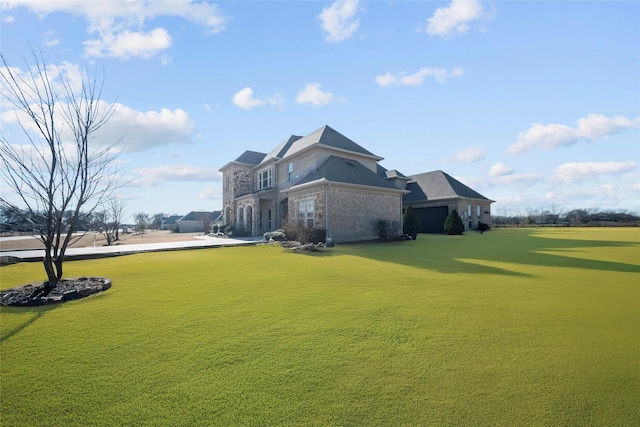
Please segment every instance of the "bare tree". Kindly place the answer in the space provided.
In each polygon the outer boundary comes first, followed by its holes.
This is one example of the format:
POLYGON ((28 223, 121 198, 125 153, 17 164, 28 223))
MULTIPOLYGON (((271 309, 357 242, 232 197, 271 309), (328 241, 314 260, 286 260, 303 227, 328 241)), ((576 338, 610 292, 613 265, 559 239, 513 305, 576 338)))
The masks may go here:
POLYGON ((197 214, 197 218, 202 222, 203 230, 204 234, 209 234, 211 231, 211 227, 213 222, 213 218, 211 213, 209 212, 198 212, 197 214))
POLYGON ((145 230, 148 229, 149 225, 150 218, 149 214, 143 212, 139 212, 134 215, 134 220, 136 224, 136 228, 140 231, 141 235, 141 237, 143 237, 145 230))
POLYGON ((96 226, 102 232, 105 237, 106 241, 109 246, 115 241, 119 241, 119 231, 124 210, 124 201, 115 198, 112 198, 108 203, 107 209, 94 213, 96 226))
POLYGON ((24 71, 10 67, 5 57, 1 54, 0 81, 2 98, 11 105, 23 136, 20 141, 10 142, 3 131, 0 135, 0 151, 3 166, 0 173, 7 187, 14 193, 10 196, 0 195, 0 207, 21 210, 34 228, 45 249, 43 262, 47 277, 43 293, 48 294, 63 276, 63 262, 67 248, 78 236, 74 234, 80 223, 90 216, 97 207, 110 198, 121 184, 112 148, 94 141, 96 131, 106 124, 114 112, 114 108, 100 101, 104 79, 91 78, 84 69, 78 83, 57 67, 47 67, 43 55, 34 52, 32 56, 33 64, 24 71))

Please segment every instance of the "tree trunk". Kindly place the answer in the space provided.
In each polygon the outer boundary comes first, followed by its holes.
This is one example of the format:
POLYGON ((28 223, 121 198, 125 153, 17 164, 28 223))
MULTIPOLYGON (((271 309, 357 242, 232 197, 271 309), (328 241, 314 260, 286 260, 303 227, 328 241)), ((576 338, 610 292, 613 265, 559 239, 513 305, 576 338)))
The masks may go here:
POLYGON ((44 284, 44 289, 40 292, 35 292, 31 297, 33 298, 37 296, 45 296, 49 294, 56 286, 59 280, 54 263, 54 259, 52 258, 50 249, 45 249, 45 255, 43 259, 43 263, 45 271, 47 275, 47 280, 44 284))

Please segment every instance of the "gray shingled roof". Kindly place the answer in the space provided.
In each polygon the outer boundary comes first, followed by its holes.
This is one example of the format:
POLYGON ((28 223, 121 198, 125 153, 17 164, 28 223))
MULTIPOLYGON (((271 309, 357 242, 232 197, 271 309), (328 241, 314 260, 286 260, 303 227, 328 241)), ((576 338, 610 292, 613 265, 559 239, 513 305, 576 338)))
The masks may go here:
POLYGON ((192 211, 185 216, 180 219, 182 221, 200 221, 207 218, 212 221, 217 221, 222 214, 222 211, 214 211, 210 212, 206 211, 192 211))
POLYGON ((246 151, 234 161, 236 162, 252 165, 256 165, 260 163, 264 158, 267 154, 253 151, 246 151))
POLYGON ((267 154, 262 161, 263 163, 271 159, 279 159, 283 157, 290 148, 294 142, 302 138, 301 136, 291 135, 288 139, 279 144, 277 147, 267 154))
POLYGON ((431 200, 457 198, 459 197, 485 200, 489 200, 484 196, 440 170, 436 171, 415 175, 409 177, 412 181, 408 183, 407 190, 412 192, 403 196, 403 203, 411 203, 431 200))
POLYGON ((326 125, 321 128, 301 138, 294 142, 283 157, 292 155, 305 149, 313 145, 318 144, 365 155, 380 159, 380 157, 375 155, 343 135, 326 125))
POLYGON ((319 168, 311 172, 298 182, 297 185, 315 181, 324 178, 331 182, 353 184, 399 190, 394 183, 375 173, 357 161, 335 156, 330 156, 319 168))

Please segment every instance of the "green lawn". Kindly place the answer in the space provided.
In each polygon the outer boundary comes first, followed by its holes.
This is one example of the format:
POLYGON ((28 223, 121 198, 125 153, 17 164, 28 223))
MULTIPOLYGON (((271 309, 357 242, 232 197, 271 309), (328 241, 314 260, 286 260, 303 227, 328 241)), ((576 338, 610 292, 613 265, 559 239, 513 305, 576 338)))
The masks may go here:
MULTIPOLYGON (((112 278, 113 287, 104 294, 52 308, 1 309, 1 423, 6 426, 355 425, 579 425, 628 426, 640 424, 640 229, 518 229, 460 236, 420 235, 416 242, 342 245, 320 254, 290 254, 275 246, 245 247, 163 252, 66 263, 67 276, 98 275, 112 278)), ((41 264, 26 263, 0 268, 2 289, 44 278, 41 264)))

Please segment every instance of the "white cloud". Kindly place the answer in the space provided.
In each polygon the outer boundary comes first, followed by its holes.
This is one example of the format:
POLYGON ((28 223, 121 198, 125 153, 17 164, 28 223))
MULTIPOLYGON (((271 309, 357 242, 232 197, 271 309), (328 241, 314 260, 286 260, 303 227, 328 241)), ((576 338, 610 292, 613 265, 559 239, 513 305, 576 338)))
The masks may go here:
POLYGON ((637 167, 637 162, 594 162, 572 163, 564 163, 557 167, 555 173, 551 178, 551 182, 561 184, 566 184, 597 177, 604 175, 618 175, 632 170, 637 167))
POLYGON ((232 98, 233 104, 237 106, 242 109, 249 110, 253 108, 262 106, 267 105, 278 106, 283 104, 284 100, 280 94, 276 94, 266 99, 267 100, 262 99, 254 98, 254 94, 253 90, 249 87, 245 87, 236 93, 232 98))
POLYGON ((172 43, 172 38, 164 28, 157 28, 148 33, 142 32, 133 32, 125 30, 118 33, 106 32, 101 33, 101 38, 94 40, 89 40, 84 42, 86 54, 95 57, 107 57, 118 58, 122 60, 126 60, 132 57, 150 58, 170 47, 172 43))
POLYGON ((266 104, 266 102, 262 100, 254 98, 253 95, 253 90, 249 87, 245 87, 235 94, 232 99, 234 104, 235 105, 242 109, 249 110, 256 107, 262 106, 266 104))
MULTIPOLYGON (((112 104, 100 99, 97 105, 98 111, 104 113, 113 108, 113 113, 107 122, 93 134, 93 142, 103 146, 118 145, 122 150, 131 152, 140 151, 157 146, 176 144, 185 144, 192 141, 194 130, 194 122, 185 111, 178 109, 172 110, 164 108, 159 111, 138 111, 120 103, 112 104)), ((59 65, 47 65, 46 70, 56 92, 60 94, 64 93, 61 81, 67 81, 74 94, 78 95, 82 87, 83 71, 78 65, 64 62, 59 65)), ((37 132, 35 123, 19 111, 5 101, 2 105, 1 122, 10 126, 16 126, 19 119, 28 131, 37 132)), ((10 70, 16 75, 16 79, 25 83, 21 92, 29 94, 34 92, 25 85, 41 84, 36 69, 31 70, 34 76, 35 83, 30 80, 29 73, 15 67, 10 70)), ((63 123, 62 109, 66 106, 63 98, 58 101, 55 119, 58 123, 63 123)), ((73 136, 67 126, 61 126, 61 136, 64 141, 73 141, 73 136)), ((7 89, 0 85, 2 93, 8 93, 7 89)), ((7 69, 0 68, 3 73, 7 69)))
POLYGON ((448 6, 439 8, 435 12, 433 17, 429 18, 426 30, 427 34, 447 38, 465 33, 469 30, 471 22, 480 20, 482 21, 492 19, 495 13, 484 10, 480 2, 476 0, 453 0, 448 6))
POLYGON ((486 155, 483 148, 479 146, 472 146, 467 148, 460 150, 453 155, 453 157, 440 159, 440 162, 446 163, 451 162, 472 163, 483 159, 486 155))
POLYGON ((358 0, 337 0, 329 7, 324 7, 322 13, 316 17, 321 21, 322 30, 326 32, 325 41, 330 42, 339 42, 347 39, 351 37, 359 27, 359 22, 354 17, 358 10, 358 0))
POLYGON ((116 57, 123 59, 134 57, 149 58, 171 46, 171 37, 164 28, 144 29, 146 21, 161 16, 176 16, 203 27, 208 34, 215 34, 224 30, 229 19, 219 9, 217 5, 208 2, 180 1, 67 1, 43 1, 15 0, 10 2, 2 2, 0 7, 5 10, 21 7, 25 7, 41 17, 54 12, 60 12, 84 17, 88 24, 87 33, 98 35, 98 39, 84 41, 87 56, 116 57))
POLYGON ((506 165, 503 163, 499 162, 495 164, 494 164, 490 170, 488 175, 492 177, 496 177, 513 174, 513 168, 506 165))
POLYGON ((573 145, 583 140, 592 141, 609 136, 627 128, 636 128, 640 126, 640 117, 633 119, 628 119, 622 116, 618 116, 614 118, 609 118, 600 114, 589 114, 586 118, 582 118, 577 121, 577 127, 573 128, 560 124, 554 124, 544 125, 535 123, 526 131, 519 134, 517 142, 508 147, 508 153, 515 154, 534 149, 555 149, 559 147, 573 145))
POLYGON ((58 45, 61 41, 61 39, 54 31, 50 30, 51 31, 46 31, 43 36, 43 42, 44 46, 48 47, 52 47, 58 45))
POLYGON ((543 181, 544 177, 542 174, 530 173, 525 173, 521 174, 511 174, 498 176, 480 177, 455 177, 468 186, 476 190, 482 190, 502 186, 510 186, 529 187, 532 185, 543 181))
POLYGON ((464 74, 464 70, 460 67, 456 67, 449 71, 443 68, 432 68, 426 67, 421 69, 416 73, 409 75, 405 72, 393 74, 389 72, 383 75, 377 76, 375 80, 377 84, 383 87, 396 86, 421 86, 426 77, 432 77, 439 83, 445 83, 449 77, 460 77, 464 74))
POLYGON ((181 164, 179 165, 167 165, 142 168, 138 168, 133 171, 137 178, 133 181, 132 185, 147 187, 158 185, 161 182, 169 181, 188 182, 207 182, 221 179, 221 173, 214 169, 204 168, 181 164))
POLYGON ((178 109, 172 110, 164 108, 159 111, 138 111, 121 104, 114 104, 115 110, 113 115, 104 127, 100 129, 95 138, 101 140, 107 145, 117 142, 116 138, 122 138, 120 145, 124 151, 131 152, 143 151, 157 146, 189 144, 192 140, 194 131, 194 122, 185 111, 178 109))
POLYGON ((303 90, 299 91, 296 101, 298 103, 309 103, 315 106, 331 103, 334 99, 334 94, 329 92, 325 92, 321 90, 322 85, 318 83, 309 83, 303 90))
POLYGON ((14 23, 15 21, 15 17, 11 15, 6 14, 2 16, 2 22, 7 24, 14 23))
POLYGON ((200 193, 199 192, 198 199, 205 200, 217 200, 222 199, 222 188, 219 186, 213 185, 211 185, 207 187, 200 193))

